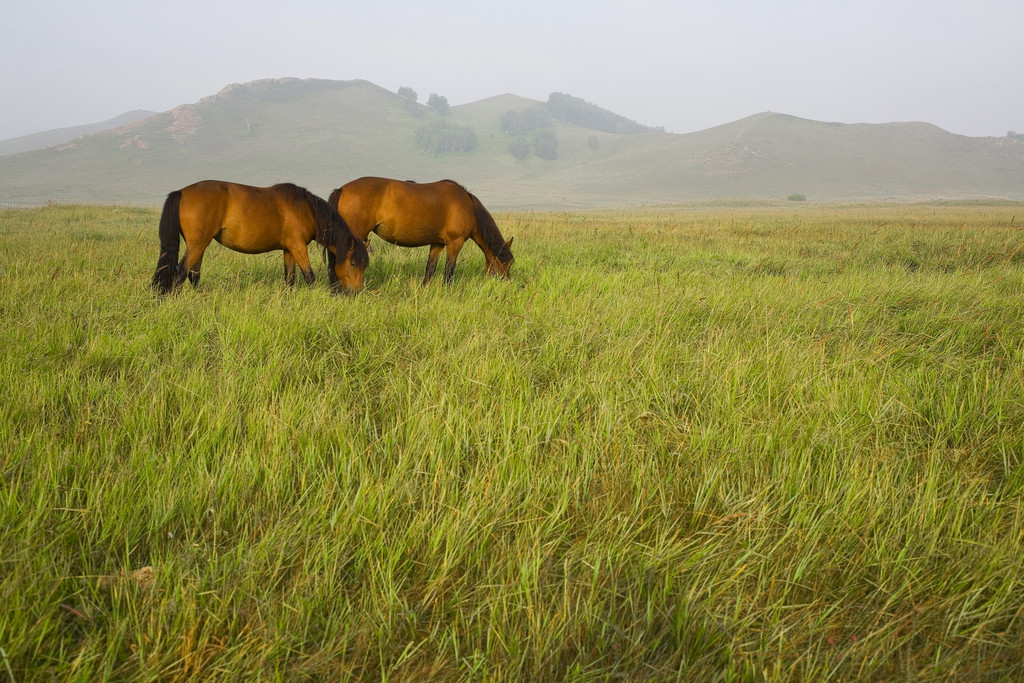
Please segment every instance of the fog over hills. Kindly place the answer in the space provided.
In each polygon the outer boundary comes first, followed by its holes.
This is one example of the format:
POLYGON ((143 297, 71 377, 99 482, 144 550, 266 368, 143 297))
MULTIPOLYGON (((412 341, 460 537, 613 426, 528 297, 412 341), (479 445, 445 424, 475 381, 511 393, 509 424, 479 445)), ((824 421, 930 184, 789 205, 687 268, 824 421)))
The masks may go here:
POLYGON ((133 110, 102 122, 38 132, 4 140, 0 140, 0 156, 10 154, 44 148, 48 146, 66 143, 72 141, 77 137, 91 134, 122 126, 153 115, 158 112, 142 110, 133 110))
POLYGON ((1024 140, 1008 137, 966 138, 925 123, 853 124, 827 123, 767 112, 694 133, 672 134, 634 125, 635 134, 615 133, 548 117, 541 129, 526 133, 527 155, 519 159, 509 150, 515 139, 503 126, 503 113, 529 111, 544 120, 544 103, 508 94, 454 107, 444 116, 366 81, 276 79, 231 86, 198 102, 48 147, 0 157, 0 201, 158 204, 169 191, 209 177, 259 185, 294 181, 325 197, 335 187, 364 174, 428 181, 449 177, 464 183, 492 208, 576 208, 677 202, 712 198, 783 199, 798 192, 812 201, 999 197, 1024 200, 1024 140), (469 151, 440 151, 422 140, 457 133, 476 142, 469 151), (539 136, 553 137, 556 147, 543 159, 539 136))

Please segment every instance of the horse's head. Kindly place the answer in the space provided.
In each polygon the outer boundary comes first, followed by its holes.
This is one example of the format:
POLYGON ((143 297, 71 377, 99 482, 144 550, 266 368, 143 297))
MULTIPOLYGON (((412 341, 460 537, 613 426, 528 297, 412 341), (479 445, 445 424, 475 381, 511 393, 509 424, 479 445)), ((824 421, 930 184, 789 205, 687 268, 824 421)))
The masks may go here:
POLYGON ((332 205, 313 195, 316 217, 316 240, 325 248, 328 255, 328 274, 332 291, 336 293, 355 294, 363 289, 363 272, 367 266, 369 260, 366 243, 354 237, 348 225, 336 209, 336 196, 340 193, 340 189, 334 192, 331 197, 332 205))
POLYGON ((368 253, 365 243, 355 238, 347 232, 338 236, 337 243, 328 247, 330 254, 329 263, 332 287, 335 293, 355 294, 363 289, 363 273, 368 264, 368 253))
POLYGON ((485 267, 487 274, 494 275, 498 277, 506 278, 510 277, 510 271, 515 259, 511 251, 511 247, 514 237, 504 243, 504 246, 500 252, 487 260, 485 267))

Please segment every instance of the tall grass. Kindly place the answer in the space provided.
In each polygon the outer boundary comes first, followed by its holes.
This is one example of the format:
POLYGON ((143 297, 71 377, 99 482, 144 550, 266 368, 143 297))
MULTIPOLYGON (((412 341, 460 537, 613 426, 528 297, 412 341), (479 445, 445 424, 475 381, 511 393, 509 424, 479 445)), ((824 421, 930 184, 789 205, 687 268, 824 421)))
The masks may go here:
POLYGON ((576 214, 512 213, 497 216, 518 257, 510 282, 484 278, 479 250, 465 249, 452 286, 419 287, 426 252, 377 243, 364 295, 330 297, 321 265, 315 286, 284 287, 280 256, 241 256, 215 246, 206 255, 201 288, 159 301, 147 289, 158 250, 155 212, 139 209, 66 206, 0 213, 0 680, 723 680, 1017 680, 1024 672, 1024 510, 1024 243, 1015 206, 912 206, 690 207, 576 214), (152 587, 128 577, 145 565, 155 569, 152 587))

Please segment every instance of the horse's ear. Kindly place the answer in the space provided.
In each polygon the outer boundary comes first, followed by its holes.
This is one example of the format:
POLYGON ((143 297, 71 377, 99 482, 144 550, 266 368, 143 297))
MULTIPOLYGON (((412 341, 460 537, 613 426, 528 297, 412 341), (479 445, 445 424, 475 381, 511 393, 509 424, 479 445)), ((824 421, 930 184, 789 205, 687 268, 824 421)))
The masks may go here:
POLYGON ((514 238, 515 237, 513 237, 509 239, 505 244, 506 247, 511 248, 514 238))

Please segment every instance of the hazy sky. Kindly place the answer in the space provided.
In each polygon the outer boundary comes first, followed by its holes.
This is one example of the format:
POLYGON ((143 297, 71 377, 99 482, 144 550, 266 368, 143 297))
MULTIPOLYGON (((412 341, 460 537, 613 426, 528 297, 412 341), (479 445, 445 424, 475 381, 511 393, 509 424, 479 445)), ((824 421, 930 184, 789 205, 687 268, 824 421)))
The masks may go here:
POLYGON ((769 110, 822 121, 856 122, 927 121, 955 133, 976 136, 1024 132, 1024 0, 793 0, 619 1, 537 2, 334 0, 328 2, 179 0, 167 3, 0 0, 0 139, 35 131, 102 121, 134 108, 164 111, 214 93, 229 83, 284 76, 368 80, 391 91, 407 84, 424 100, 433 91, 457 105, 508 92, 544 101, 553 90, 569 93, 646 124, 683 134, 769 110))

